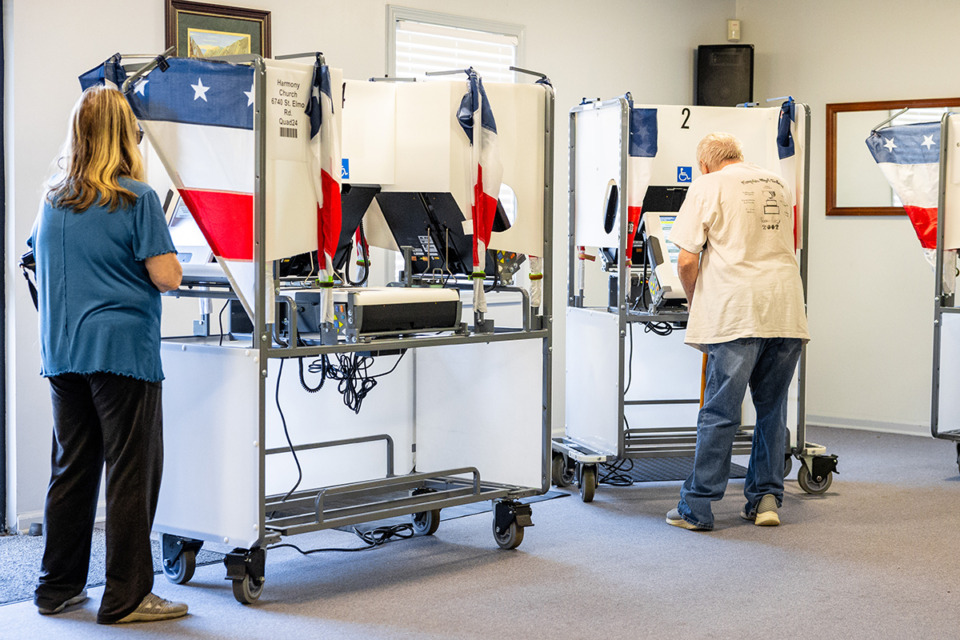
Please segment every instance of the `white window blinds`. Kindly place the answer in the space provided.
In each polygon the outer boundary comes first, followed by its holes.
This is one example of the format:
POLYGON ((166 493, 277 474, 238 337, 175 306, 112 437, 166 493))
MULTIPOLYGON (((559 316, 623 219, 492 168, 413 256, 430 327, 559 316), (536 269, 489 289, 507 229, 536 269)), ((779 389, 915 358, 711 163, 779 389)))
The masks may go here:
POLYGON ((441 71, 474 67, 485 82, 515 82, 515 73, 508 68, 517 64, 518 36, 401 19, 396 21, 395 40, 395 73, 397 77, 415 77, 422 80, 426 71, 441 71))

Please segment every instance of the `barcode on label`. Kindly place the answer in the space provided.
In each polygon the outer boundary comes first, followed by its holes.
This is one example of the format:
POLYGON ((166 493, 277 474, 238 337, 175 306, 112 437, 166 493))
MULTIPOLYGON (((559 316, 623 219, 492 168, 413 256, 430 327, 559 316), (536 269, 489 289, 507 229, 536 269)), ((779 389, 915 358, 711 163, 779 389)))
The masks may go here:
POLYGON ((281 127, 279 129, 280 133, 280 137, 291 138, 298 138, 297 128, 281 127))

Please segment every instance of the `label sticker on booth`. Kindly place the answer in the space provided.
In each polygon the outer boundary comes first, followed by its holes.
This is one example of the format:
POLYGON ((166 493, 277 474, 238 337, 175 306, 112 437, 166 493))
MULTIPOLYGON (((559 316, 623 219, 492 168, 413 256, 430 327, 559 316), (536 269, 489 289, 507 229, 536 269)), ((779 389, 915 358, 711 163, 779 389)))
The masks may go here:
POLYGON ((692 182, 692 167, 686 166, 677 166, 677 182, 682 183, 687 183, 692 182))
POLYGON ((350 175, 349 160, 348 158, 342 158, 342 163, 340 175, 342 181, 343 180, 350 179, 350 175))

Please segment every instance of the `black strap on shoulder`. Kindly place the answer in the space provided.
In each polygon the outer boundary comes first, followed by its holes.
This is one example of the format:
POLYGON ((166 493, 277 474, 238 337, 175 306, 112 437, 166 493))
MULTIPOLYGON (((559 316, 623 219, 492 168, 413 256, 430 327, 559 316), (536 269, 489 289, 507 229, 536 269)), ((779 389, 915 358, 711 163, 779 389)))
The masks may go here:
POLYGON ((21 255, 19 265, 23 275, 26 280, 34 306, 38 310, 38 295, 35 281, 36 273, 36 260, 32 249, 21 255))

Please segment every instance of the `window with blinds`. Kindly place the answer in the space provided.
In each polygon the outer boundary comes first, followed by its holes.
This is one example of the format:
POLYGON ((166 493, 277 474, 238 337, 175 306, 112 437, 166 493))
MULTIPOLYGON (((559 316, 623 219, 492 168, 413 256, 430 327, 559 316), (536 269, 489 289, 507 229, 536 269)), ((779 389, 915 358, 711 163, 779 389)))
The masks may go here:
POLYGON ((427 71, 442 71, 474 67, 485 82, 516 82, 515 73, 508 68, 517 65, 519 34, 507 34, 398 18, 395 22, 395 76, 400 77, 414 77, 422 81, 427 71))
MULTIPOLYGON (((516 73, 509 69, 519 65, 520 38, 522 30, 520 26, 478 20, 393 6, 388 6, 388 20, 392 22, 393 51, 388 51, 388 69, 396 78, 414 78, 418 81, 434 79, 449 81, 453 76, 425 76, 427 71, 449 71, 473 67, 485 83, 512 83, 517 81, 516 73)), ((515 193, 505 182, 501 187, 499 200, 511 224, 515 219, 518 205, 515 193)))

